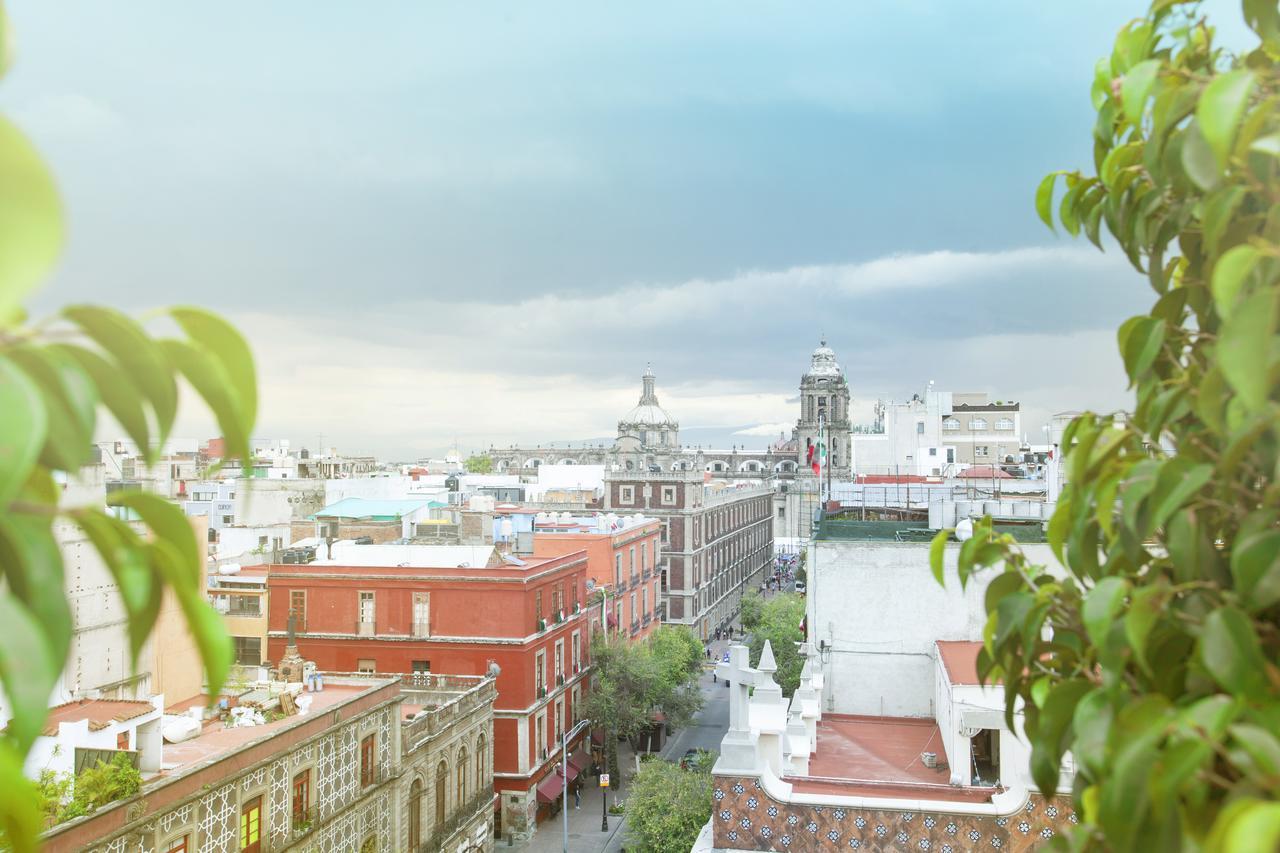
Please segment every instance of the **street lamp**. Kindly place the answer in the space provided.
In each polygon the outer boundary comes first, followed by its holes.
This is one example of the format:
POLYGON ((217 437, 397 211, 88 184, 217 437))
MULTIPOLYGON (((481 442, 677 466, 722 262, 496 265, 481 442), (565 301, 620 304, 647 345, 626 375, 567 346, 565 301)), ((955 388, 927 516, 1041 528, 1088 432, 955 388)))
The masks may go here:
POLYGON ((582 720, 561 735, 562 745, 562 777, 564 784, 562 813, 563 819, 563 853, 568 853, 568 796, 569 795, 567 769, 568 742, 591 724, 589 720, 582 720))

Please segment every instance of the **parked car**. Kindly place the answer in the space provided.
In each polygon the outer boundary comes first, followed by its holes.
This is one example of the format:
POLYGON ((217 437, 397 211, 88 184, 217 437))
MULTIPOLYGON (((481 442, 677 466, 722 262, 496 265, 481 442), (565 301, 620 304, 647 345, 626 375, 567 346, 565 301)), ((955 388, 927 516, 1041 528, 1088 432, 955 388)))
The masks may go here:
POLYGON ((804 594, 806 591, 806 585, 805 581, 797 580, 794 585, 794 589, 796 593, 804 594))

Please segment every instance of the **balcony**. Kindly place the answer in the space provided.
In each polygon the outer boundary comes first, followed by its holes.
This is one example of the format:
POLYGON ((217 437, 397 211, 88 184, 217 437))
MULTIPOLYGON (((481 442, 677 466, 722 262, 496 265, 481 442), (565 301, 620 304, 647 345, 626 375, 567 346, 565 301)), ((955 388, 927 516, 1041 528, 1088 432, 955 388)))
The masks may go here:
POLYGON ((357 624, 357 635, 361 637, 373 637, 375 633, 375 625, 373 621, 366 622, 362 621, 357 624))
POLYGON ((426 638, 430 636, 428 623, 424 621, 417 621, 413 622, 412 635, 418 638, 426 638))
POLYGON ((292 837, 296 839, 310 832, 312 828, 314 814, 311 806, 307 806, 303 808, 296 808, 292 811, 291 820, 291 829, 292 837))
POLYGON ((563 686, 565 682, 565 678, 564 674, 560 673, 556 677, 556 682, 557 686, 563 686))
POLYGON ((537 688, 537 695, 538 699, 546 698, 547 694, 547 689, 545 685, 540 684, 537 688))
POLYGON ((491 784, 467 801, 464 805, 454 810, 442 824, 437 825, 428 840, 421 845, 421 851, 438 851, 450 849, 457 845, 451 844, 453 837, 459 834, 471 823, 483 817, 487 818, 492 812, 494 794, 491 784))

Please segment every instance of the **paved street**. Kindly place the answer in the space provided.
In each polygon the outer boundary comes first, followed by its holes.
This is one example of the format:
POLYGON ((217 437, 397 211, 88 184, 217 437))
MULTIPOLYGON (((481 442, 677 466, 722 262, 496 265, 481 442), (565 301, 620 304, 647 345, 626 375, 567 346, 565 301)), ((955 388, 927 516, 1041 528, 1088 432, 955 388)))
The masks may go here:
MULTIPOLYGON (((722 682, 714 683, 708 668, 699 680, 706 701, 704 707, 690 726, 675 733, 661 753, 668 760, 678 761, 686 750, 696 748, 717 751, 728 726, 729 714, 728 692, 722 682)), ((585 788, 580 809, 569 808, 569 850, 573 853, 618 853, 626 843, 625 816, 609 816, 609 832, 601 832, 601 789, 590 786, 585 788)), ((563 849, 563 818, 558 814, 554 819, 544 822, 532 838, 523 845, 508 849, 503 842, 498 842, 496 850, 517 850, 523 853, 555 853, 563 849)), ((725 641, 711 643, 717 661, 729 644, 725 641)))

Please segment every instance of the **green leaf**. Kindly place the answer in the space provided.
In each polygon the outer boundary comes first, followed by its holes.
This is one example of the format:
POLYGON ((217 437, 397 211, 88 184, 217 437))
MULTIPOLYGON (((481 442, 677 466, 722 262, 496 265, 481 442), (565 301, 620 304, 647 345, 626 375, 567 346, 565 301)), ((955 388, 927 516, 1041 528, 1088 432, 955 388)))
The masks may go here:
MULTIPOLYGON (((24 298, 48 276, 61 249, 64 237, 62 207, 51 176, 36 150, 15 126, 0 116, 0 328, 10 325, 18 316, 24 298)), ((0 67, 6 53, 0 45, 0 67)))
POLYGON ((246 433, 251 432, 257 411, 257 383, 253 357, 246 341, 234 327, 219 316, 199 308, 187 307, 176 307, 169 311, 192 339, 202 345, 222 366, 230 382, 229 393, 237 402, 244 424, 246 433))
POLYGON ((1231 556, 1231 571, 1242 600, 1250 610, 1255 612, 1266 608, 1280 600, 1280 531, 1270 530, 1251 535, 1236 543, 1231 556))
POLYGON ((96 352, 79 346, 64 344, 53 344, 48 349, 58 351, 75 360, 89 377, 101 395, 102 401, 137 446, 149 463, 154 461, 156 449, 151 448, 147 420, 139 390, 129 377, 96 352))
POLYGON ((163 445, 173 424, 177 405, 177 388, 170 368, 161 349, 142 329, 136 322, 115 310, 101 307, 78 305, 64 309, 63 314, 77 324, 98 344, 114 358, 146 397, 154 412, 157 420, 158 444, 163 445))
POLYGON ((1160 585, 1147 585, 1136 589, 1131 596, 1130 608, 1125 616, 1125 635, 1133 651, 1134 657, 1143 671, 1150 675, 1154 672, 1147 655, 1147 643, 1152 629, 1158 622, 1167 592, 1167 587, 1160 585))
MULTIPOLYGON (((72 617, 65 593, 62 555, 47 516, 16 513, 0 514, 0 576, 7 581, 9 593, 16 597, 33 615, 43 627, 51 658, 60 662, 64 660, 69 649, 72 629, 72 617)), ((37 501, 30 489, 21 494, 26 499, 52 506, 54 501, 37 501)))
POLYGON ((1141 316, 1127 322, 1120 330, 1124 338, 1121 345, 1126 371, 1130 378, 1131 386, 1137 384, 1150 368, 1159 354, 1165 339, 1165 323, 1157 318, 1146 316, 1141 316))
POLYGON ((30 378, 7 358, 0 356, 0 510, 1 512, 21 489, 35 465, 45 439, 48 422, 40 390, 30 378))
POLYGON ((249 446, 249 428, 237 401, 230 390, 231 380, 219 361, 209 358, 205 352, 182 341, 164 338, 160 343, 169 360, 185 377, 206 402, 215 415, 231 455, 246 459, 252 458, 249 446))
POLYGON ((93 385, 76 364, 57 352, 24 344, 9 350, 9 357, 23 369, 39 387, 48 422, 46 439, 40 461, 49 468, 75 473, 89 460, 96 418, 97 394, 93 385))
POLYGON ((1068 747, 1068 738, 1072 721, 1078 704, 1094 687, 1084 679, 1071 679, 1055 685, 1046 699, 1036 722, 1035 732, 1032 738, 1033 751, 1031 767, 1034 780, 1041 791, 1049 795, 1056 790, 1061 757, 1068 747))
POLYGON ((1250 146, 1250 150, 1278 158, 1280 158, 1280 132, 1263 136, 1255 140, 1250 146))
POLYGON ((62 662, 52 655, 43 627, 37 618, 13 596, 0 594, 0 625, 4 625, 4 638, 0 645, 0 680, 11 706, 13 717, 5 730, 18 745, 20 751, 25 753, 43 727, 49 696, 62 670, 62 662))
POLYGON ((1206 141, 1215 156, 1219 171, 1225 169, 1234 140, 1256 82, 1253 72, 1245 69, 1239 69, 1216 76, 1200 95, 1196 110, 1196 118, 1206 141))
POLYGON ((1156 499, 1153 510, 1153 523, 1158 526, 1162 524, 1212 478, 1213 468, 1210 464, 1194 464, 1182 457, 1176 457, 1162 464, 1155 490, 1156 499))
POLYGON ((1280 848, 1280 803, 1248 797, 1242 797, 1227 804, 1216 817, 1203 849, 1228 853, 1252 853, 1280 848))
POLYGON ((1122 101, 1126 117, 1136 125, 1141 123, 1145 109, 1145 105, 1162 64, 1161 60, 1151 59, 1138 63, 1125 74, 1121 86, 1122 101))
POLYGON ((1251 245, 1243 244, 1232 247, 1214 264, 1211 283, 1211 288, 1219 315, 1225 319, 1230 317, 1248 279, 1261 257, 1260 253, 1251 245))
POLYGON ((1196 121, 1192 121, 1178 138, 1181 138, 1180 158, 1183 169, 1191 182, 1201 189, 1207 191, 1214 189, 1219 184, 1221 177, 1213 151, 1196 121))
POLYGON ((1051 230, 1055 230, 1052 215, 1052 204, 1055 185, 1058 176, 1064 173, 1060 172, 1051 172, 1043 178, 1037 188, 1035 195, 1035 208, 1040 218, 1051 230))
POLYGON ((111 572, 129 617, 128 623, 131 657, 134 664, 157 619, 163 596, 163 588, 147 559, 145 544, 128 525, 98 510, 92 508, 72 511, 72 517, 89 538, 111 572))
MULTIPOLYGON (((14 743, 0 738, 0 789, 6 793, 0 800, 0 828, 7 843, 12 845, 14 853, 36 853, 40 850, 39 835, 44 830, 44 820, 35 788, 23 775, 23 754, 14 749, 14 743)), ((3 33, 0 33, 0 51, 3 44, 3 33)), ((0 6, 0 16, 4 12, 0 6)))
POLYGON ((195 589, 205 568, 204 560, 189 519, 178 506, 159 496, 144 492, 133 491, 129 492, 116 492, 108 496, 107 505, 127 507, 137 512, 157 537, 172 546, 181 562, 175 567, 181 570, 180 578, 185 588, 195 589))
POLYGON ((1239 401, 1250 411, 1261 411, 1266 405, 1270 391, 1269 362, 1275 334, 1280 297, 1274 288, 1254 293, 1246 298, 1222 326, 1216 349, 1220 368, 1227 381, 1237 393, 1239 401))
POLYGON ((934 577, 939 586, 945 586, 945 578, 944 557, 947 543, 954 532, 952 528, 941 529, 934 537, 931 544, 929 557, 931 569, 934 577))
POLYGON ((1129 589, 1129 582, 1123 578, 1113 576, 1102 579, 1085 597, 1082 608, 1082 618, 1087 632, 1092 642, 1098 647, 1103 645, 1115 617, 1123 607, 1124 599, 1129 589))
POLYGON ((1266 692, 1265 664, 1256 634, 1247 615, 1235 607, 1225 606, 1215 610, 1206 618, 1199 641, 1200 658, 1208 675, 1225 689, 1237 695, 1252 696, 1266 692))
POLYGON ((189 577, 185 557, 166 539, 146 544, 152 563, 173 589, 182 608, 189 628, 196 641, 205 669, 210 696, 221 690, 234 659, 234 650, 222 617, 212 607, 189 577))
POLYGON ((1073 716, 1074 738, 1071 745, 1073 755, 1094 777, 1104 774, 1108 738, 1114 715, 1109 699, 1100 689, 1096 689, 1081 698, 1077 704, 1073 716))
POLYGON ((1233 750, 1233 762, 1242 770, 1248 772, 1252 771, 1263 779, 1280 776, 1280 743, 1272 733, 1256 725, 1242 723, 1231 726, 1229 731, 1239 750, 1233 750))
POLYGON ((1245 188, 1238 186, 1222 187, 1205 200, 1202 219, 1202 226, 1204 246, 1210 256, 1216 256, 1221 238, 1226 231, 1246 194, 1245 188))

